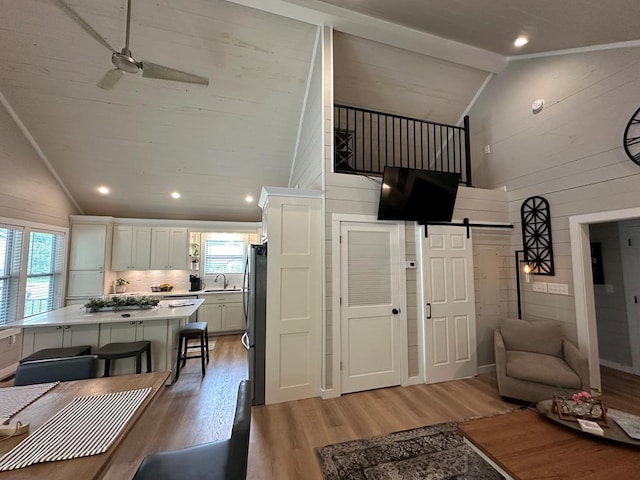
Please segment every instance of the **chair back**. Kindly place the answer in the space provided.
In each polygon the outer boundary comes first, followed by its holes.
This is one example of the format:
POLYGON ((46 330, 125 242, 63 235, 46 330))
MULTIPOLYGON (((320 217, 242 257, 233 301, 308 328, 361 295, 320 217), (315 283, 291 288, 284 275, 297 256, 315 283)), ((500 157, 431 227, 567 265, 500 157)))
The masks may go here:
POLYGON ((66 381, 87 379, 96 377, 97 360, 97 356, 93 355, 86 355, 84 356, 78 356, 29 361, 19 364, 17 368, 14 383, 15 386, 19 386, 60 381, 66 381))
POLYGON ((560 325, 554 322, 545 320, 533 321, 510 319, 505 319, 499 327, 503 338, 506 350, 514 350, 551 355, 559 358, 563 358, 563 333, 560 325))
POLYGON ((239 384, 237 401, 235 414, 230 441, 227 480, 244 480, 246 477, 249 443, 251 415, 251 380, 244 380, 239 384))

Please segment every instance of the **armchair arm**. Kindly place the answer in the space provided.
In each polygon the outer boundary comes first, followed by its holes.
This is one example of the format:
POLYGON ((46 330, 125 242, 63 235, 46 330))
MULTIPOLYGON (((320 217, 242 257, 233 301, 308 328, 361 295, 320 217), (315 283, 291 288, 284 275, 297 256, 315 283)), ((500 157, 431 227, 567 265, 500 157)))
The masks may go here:
POLYGON ((499 390, 501 385, 505 382, 506 378, 506 350, 503 338, 498 327, 494 331, 494 350, 495 360, 496 374, 499 390))
POLYGON ((564 359, 569 366, 578 374, 581 380, 581 385, 583 389, 588 391, 590 388, 590 377, 589 373, 588 360, 584 354, 573 344, 564 338, 563 343, 563 351, 564 359))

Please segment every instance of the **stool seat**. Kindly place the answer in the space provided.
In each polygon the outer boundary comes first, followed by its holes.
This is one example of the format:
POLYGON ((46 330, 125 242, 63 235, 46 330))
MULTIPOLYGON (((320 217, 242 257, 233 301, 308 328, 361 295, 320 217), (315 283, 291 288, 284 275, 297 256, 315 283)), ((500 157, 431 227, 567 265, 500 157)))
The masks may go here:
POLYGON ((91 346, 75 346, 75 347, 55 348, 51 348, 39 350, 19 360, 19 363, 23 363, 29 361, 41 360, 57 358, 91 355, 91 346))
POLYGON ((99 359, 105 360, 104 377, 110 376, 110 372, 111 360, 131 357, 136 356, 136 374, 141 373, 141 360, 142 354, 146 352, 147 373, 151 372, 151 341, 139 341, 135 342, 115 342, 104 345, 95 352, 99 359))
POLYGON ((208 324, 207 322, 193 322, 187 324, 180 330, 180 334, 184 336, 190 335, 197 336, 201 335, 205 331, 207 330, 208 324))
POLYGON ((178 380, 181 368, 185 366, 187 358, 201 358, 202 373, 203 377, 206 373, 205 358, 207 364, 209 361, 208 326, 208 322, 194 322, 186 324, 179 332, 176 372, 176 381, 178 380), (200 348, 200 355, 196 355, 188 356, 188 349, 193 349, 200 348), (199 344, 195 345, 189 345, 189 339, 199 338, 199 344))

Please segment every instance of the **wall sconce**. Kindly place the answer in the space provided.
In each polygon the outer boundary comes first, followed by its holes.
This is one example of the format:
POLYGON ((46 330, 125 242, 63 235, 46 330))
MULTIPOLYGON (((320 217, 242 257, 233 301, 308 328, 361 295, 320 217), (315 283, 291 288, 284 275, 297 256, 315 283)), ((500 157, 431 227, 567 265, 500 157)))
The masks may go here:
POLYGON ((530 282, 530 277, 532 269, 532 265, 524 258, 524 250, 516 250, 515 253, 516 279, 517 301, 518 315, 517 319, 522 319, 521 295, 520 282, 520 276, 521 268, 524 275, 526 284, 530 282), (522 259, 520 258, 522 255, 522 259))

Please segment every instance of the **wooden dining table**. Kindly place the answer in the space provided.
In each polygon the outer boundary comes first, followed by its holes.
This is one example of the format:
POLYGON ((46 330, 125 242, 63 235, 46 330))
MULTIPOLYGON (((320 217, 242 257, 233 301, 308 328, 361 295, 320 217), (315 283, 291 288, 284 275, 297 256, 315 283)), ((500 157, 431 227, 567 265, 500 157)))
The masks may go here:
MULTIPOLYGON (((151 387, 151 391, 113 442, 105 453, 67 460, 39 463, 27 467, 0 473, 0 480, 17 480, 30 479, 64 480, 77 479, 88 480, 101 478, 113 455, 139 419, 163 389, 170 372, 156 372, 136 375, 123 375, 85 380, 62 382, 12 417, 11 422, 29 423, 31 432, 33 432, 77 397, 121 392, 151 387)), ((23 434, 0 441, 0 457, 18 445, 27 436, 23 434)))

